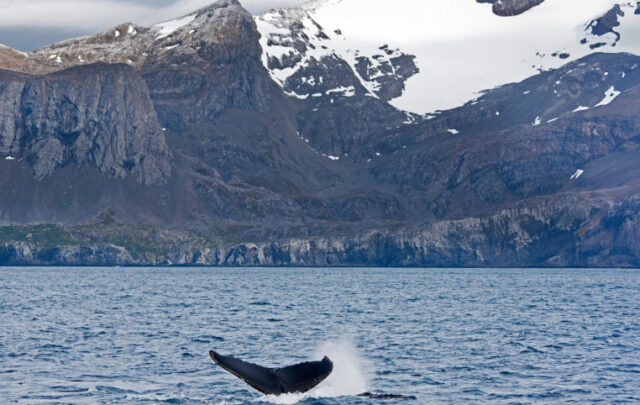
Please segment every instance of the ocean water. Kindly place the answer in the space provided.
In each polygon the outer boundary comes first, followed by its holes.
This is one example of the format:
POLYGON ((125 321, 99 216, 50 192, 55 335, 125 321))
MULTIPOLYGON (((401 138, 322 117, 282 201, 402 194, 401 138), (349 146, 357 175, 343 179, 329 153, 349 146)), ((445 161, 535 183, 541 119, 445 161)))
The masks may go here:
POLYGON ((326 269, 230 269, 0 268, 0 403, 5 404, 368 404, 592 404, 640 404, 640 272, 632 270, 326 269), (263 396, 214 364, 207 355, 210 349, 272 367, 330 356, 336 365, 333 375, 309 394, 278 397, 263 396), (353 396, 364 391, 412 395, 418 399, 382 401, 353 396))

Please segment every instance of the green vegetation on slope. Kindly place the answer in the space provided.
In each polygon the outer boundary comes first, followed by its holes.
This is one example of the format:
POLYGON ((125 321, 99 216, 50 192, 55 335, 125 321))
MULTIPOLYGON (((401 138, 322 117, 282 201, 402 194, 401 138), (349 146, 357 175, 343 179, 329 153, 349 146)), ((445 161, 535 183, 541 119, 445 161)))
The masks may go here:
POLYGON ((79 243, 70 233, 58 225, 44 224, 40 225, 0 226, 0 244, 24 242, 46 249, 53 248, 60 246, 65 246, 78 245, 79 243))

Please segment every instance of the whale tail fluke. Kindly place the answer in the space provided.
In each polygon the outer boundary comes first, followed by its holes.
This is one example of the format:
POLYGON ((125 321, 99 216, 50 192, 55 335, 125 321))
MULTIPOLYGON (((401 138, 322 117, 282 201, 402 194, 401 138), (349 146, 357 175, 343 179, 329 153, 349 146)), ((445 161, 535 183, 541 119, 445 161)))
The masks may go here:
POLYGON ((321 361, 307 362, 286 367, 273 369, 246 362, 242 360, 229 356, 224 356, 219 354, 212 350, 209 353, 213 361, 227 371, 246 382, 248 385, 265 394, 272 395, 278 395, 290 393, 302 393, 310 390, 319 384, 330 375, 333 370, 333 363, 326 355, 321 361))
MULTIPOLYGON (((266 395, 279 395, 293 393, 303 393, 311 390, 327 378, 333 372, 333 362, 326 356, 320 361, 307 362, 281 368, 269 368, 254 364, 229 356, 223 356, 212 350, 209 353, 214 362, 227 371, 246 382, 250 386, 266 395)), ((380 400, 416 400, 416 397, 391 394, 382 394, 366 392, 357 396, 380 400)))
POLYGON ((329 376, 333 370, 333 362, 326 356, 320 361, 302 363, 274 370, 276 375, 291 392, 307 392, 319 384, 329 376))

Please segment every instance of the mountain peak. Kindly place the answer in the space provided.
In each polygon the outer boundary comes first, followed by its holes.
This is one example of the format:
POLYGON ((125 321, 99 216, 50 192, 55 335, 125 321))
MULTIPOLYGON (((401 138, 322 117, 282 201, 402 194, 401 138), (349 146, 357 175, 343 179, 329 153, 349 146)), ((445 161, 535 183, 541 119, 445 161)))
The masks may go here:
POLYGON ((194 11, 196 12, 189 14, 196 14, 198 17, 208 12, 214 11, 220 9, 231 7, 235 7, 240 8, 246 11, 242 5, 238 0, 218 0, 213 2, 208 5, 194 11))

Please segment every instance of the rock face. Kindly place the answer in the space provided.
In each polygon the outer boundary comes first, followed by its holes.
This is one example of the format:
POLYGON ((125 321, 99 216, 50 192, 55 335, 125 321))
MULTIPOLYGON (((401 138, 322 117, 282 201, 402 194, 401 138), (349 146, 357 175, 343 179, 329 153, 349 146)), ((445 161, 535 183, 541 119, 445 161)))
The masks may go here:
MULTIPOLYGON (((613 44, 615 45, 621 38, 621 36, 615 29, 620 26, 619 18, 624 16, 625 14, 619 5, 615 5, 606 13, 602 16, 590 22, 587 28, 594 37, 602 37, 608 34, 613 34, 615 38, 613 44)), ((597 42, 589 45, 592 50, 608 44, 605 42, 597 42)))
MULTIPOLYGON (((224 0, 176 20, 147 28, 126 23, 102 34, 56 44, 27 55, 0 47, 0 136, 0 229, 0 264, 277 265, 496 266, 640 266, 639 236, 640 188, 640 56, 597 53, 521 81, 489 90, 461 107, 423 116, 399 110, 389 104, 419 70, 413 57, 387 44, 377 44, 368 52, 333 52, 342 32, 327 32, 303 9, 270 12, 255 20, 235 0, 224 0)), ((493 6, 506 15, 539 3, 501 1, 493 6)))
POLYGON ((544 0, 475 0, 479 3, 489 3, 493 4, 493 11, 496 15, 505 17, 514 16, 521 14, 538 5, 544 2, 544 0))
POLYGON ((260 61, 262 51, 259 45, 259 36, 252 16, 241 7, 236 0, 217 2, 210 7, 197 11, 187 29, 177 30, 160 39, 162 45, 154 44, 140 70, 151 91, 151 96, 163 124, 170 129, 183 130, 198 122, 214 120, 224 109, 239 108, 267 113, 270 108, 271 84, 260 61))
POLYGON ((145 84, 129 66, 99 64, 80 67, 43 76, 29 76, 0 70, 0 109, 3 113, 0 119, 0 153, 31 162, 34 178, 41 180, 51 175, 56 169, 72 162, 93 165, 105 175, 116 178, 133 177, 142 184, 149 185, 163 182, 170 175, 169 152, 145 84))

